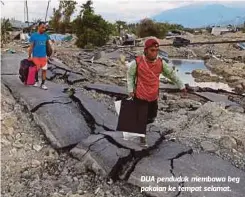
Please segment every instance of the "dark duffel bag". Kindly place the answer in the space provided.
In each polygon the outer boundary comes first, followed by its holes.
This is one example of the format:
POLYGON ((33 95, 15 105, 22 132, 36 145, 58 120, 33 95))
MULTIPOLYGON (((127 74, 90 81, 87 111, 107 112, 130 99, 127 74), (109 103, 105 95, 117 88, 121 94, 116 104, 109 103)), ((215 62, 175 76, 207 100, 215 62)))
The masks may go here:
POLYGON ((19 77, 22 83, 26 84, 28 77, 29 71, 29 67, 33 67, 36 65, 33 62, 27 59, 23 59, 20 63, 19 73, 19 77))
POLYGON ((53 51, 52 47, 49 41, 46 41, 46 53, 49 58, 52 54, 53 52, 53 51))
POLYGON ((146 134, 147 119, 148 109, 148 105, 146 101, 138 100, 135 99, 129 100, 126 99, 121 101, 121 106, 119 114, 117 129, 117 131, 122 131, 129 132, 133 133, 146 134))

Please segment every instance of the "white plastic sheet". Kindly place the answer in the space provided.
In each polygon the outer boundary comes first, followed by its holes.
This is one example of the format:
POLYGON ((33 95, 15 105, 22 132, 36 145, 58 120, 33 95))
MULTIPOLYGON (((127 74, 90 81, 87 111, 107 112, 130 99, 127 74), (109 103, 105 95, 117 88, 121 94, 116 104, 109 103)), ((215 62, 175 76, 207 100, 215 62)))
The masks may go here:
POLYGON ((115 108, 118 115, 119 115, 121 106, 121 100, 113 102, 115 103, 115 108))

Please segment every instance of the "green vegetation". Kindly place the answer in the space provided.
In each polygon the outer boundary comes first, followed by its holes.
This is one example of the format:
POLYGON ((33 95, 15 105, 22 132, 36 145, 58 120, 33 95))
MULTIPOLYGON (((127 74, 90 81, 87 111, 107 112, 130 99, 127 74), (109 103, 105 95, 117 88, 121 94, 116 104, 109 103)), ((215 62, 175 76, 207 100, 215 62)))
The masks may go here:
POLYGON ((128 24, 124 21, 117 21, 113 24, 105 20, 99 15, 94 12, 93 3, 91 0, 89 0, 81 6, 78 16, 71 22, 71 17, 74 12, 76 8, 77 2, 74 0, 69 1, 61 0, 58 9, 53 9, 53 15, 50 21, 50 26, 58 33, 75 33, 77 37, 76 46, 84 48, 91 48, 95 46, 102 46, 106 44, 109 40, 111 36, 119 36, 121 28, 128 31, 126 32, 137 35, 138 37, 155 36, 159 38, 164 38, 167 32, 173 30, 182 30, 185 28, 183 26, 176 24, 158 23, 150 19, 145 19, 136 24, 128 24))
POLYGON ((13 30, 12 29, 12 27, 10 23, 9 19, 4 19, 6 18, 2 19, 1 24, 1 45, 8 42, 9 38, 9 31, 13 30))
POLYGON ((71 15, 74 13, 77 2, 73 0, 68 1, 64 0, 61 0, 58 9, 53 8, 53 15, 51 18, 50 22, 50 26, 58 33, 64 33, 68 32, 70 33, 72 32, 71 21, 71 15))
POLYGON ((176 24, 162 23, 156 22, 152 20, 147 18, 140 21, 140 23, 132 24, 127 25, 129 32, 136 34, 138 37, 142 37, 153 36, 163 39, 169 31, 180 30, 184 30, 184 27, 181 25, 176 24))
POLYGON ((106 44, 109 40, 109 37, 113 30, 113 26, 102 18, 100 15, 96 15, 92 7, 92 1, 86 1, 88 2, 82 5, 82 9, 79 16, 73 21, 73 29, 75 32, 78 38, 76 43, 78 47, 87 47, 91 48, 91 46, 102 46, 106 44))

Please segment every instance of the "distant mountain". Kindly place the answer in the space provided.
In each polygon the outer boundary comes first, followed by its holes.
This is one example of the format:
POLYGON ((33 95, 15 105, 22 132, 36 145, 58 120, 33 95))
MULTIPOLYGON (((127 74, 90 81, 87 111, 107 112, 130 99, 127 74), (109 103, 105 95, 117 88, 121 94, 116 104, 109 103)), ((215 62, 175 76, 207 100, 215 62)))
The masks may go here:
POLYGON ((165 11, 151 18, 159 22, 164 22, 175 23, 183 25, 184 27, 188 27, 192 28, 197 27, 202 27, 210 25, 225 25, 238 23, 240 24, 244 23, 243 19, 245 18, 245 7, 241 8, 229 7, 219 4, 213 4, 205 5, 198 4, 194 5, 191 5, 183 7, 173 9, 165 11), (236 18, 239 17, 241 18, 236 18))

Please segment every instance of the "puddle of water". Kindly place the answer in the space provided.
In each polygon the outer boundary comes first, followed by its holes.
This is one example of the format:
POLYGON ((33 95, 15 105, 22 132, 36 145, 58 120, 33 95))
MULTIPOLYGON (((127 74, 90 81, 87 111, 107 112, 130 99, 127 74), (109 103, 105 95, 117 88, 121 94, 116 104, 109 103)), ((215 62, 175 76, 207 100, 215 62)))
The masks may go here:
POLYGON ((169 66, 175 66, 175 68, 179 71, 175 74, 182 80, 184 84, 188 84, 191 86, 198 86, 204 88, 204 87, 208 87, 214 89, 222 89, 228 91, 232 91, 232 88, 228 86, 228 84, 217 82, 195 82, 195 81, 191 74, 187 74, 185 73, 190 73, 194 70, 197 69, 208 70, 205 65, 203 60, 193 60, 177 59, 173 59, 169 62, 169 66))

